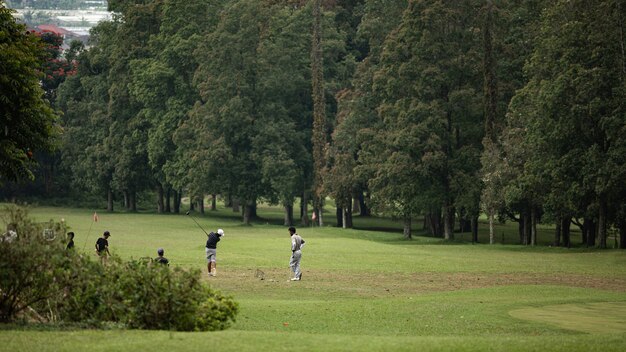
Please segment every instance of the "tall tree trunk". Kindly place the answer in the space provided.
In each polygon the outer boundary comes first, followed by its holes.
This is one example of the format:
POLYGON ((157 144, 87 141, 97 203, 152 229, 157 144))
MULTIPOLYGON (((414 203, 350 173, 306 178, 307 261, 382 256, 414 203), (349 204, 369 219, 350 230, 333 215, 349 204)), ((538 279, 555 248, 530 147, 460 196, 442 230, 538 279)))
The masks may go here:
POLYGON ((619 222, 619 248, 622 249, 626 249, 626 219, 621 219, 619 222))
POLYGON ((426 229, 430 232, 430 234, 436 237, 443 237, 442 224, 441 226, 442 221, 441 212, 442 211, 438 210, 436 211, 432 211, 426 215, 425 220, 425 225, 426 229))
POLYGON ((182 197, 181 192, 174 190, 174 213, 178 214, 180 213, 180 209, 181 201, 182 197))
POLYGON ((452 206, 450 202, 446 202, 448 203, 444 206, 444 240, 454 240, 454 228, 455 210, 453 204, 452 206))
POLYGON ((556 221, 555 234, 553 245, 553 246, 558 247, 561 245, 562 227, 562 222, 563 224, 562 218, 563 217, 559 216, 556 221))
POLYGON ((211 197, 212 195, 211 207, 211 211, 216 211, 217 209, 216 205, 217 201, 217 199, 216 194, 212 194, 211 197))
POLYGON ((317 220, 320 226, 323 226, 322 210, 323 202, 323 170, 325 166, 325 161, 324 148, 326 144, 326 119, 325 112, 326 108, 323 72, 323 60, 321 40, 322 40, 322 19, 321 0, 314 0, 312 9, 313 19, 311 55, 312 94, 313 104, 312 154, 313 158, 313 204, 315 212, 319 210, 317 220))
POLYGON ((607 202, 605 197, 601 196, 599 199, 599 208, 598 227, 599 247, 603 249, 607 248, 607 202))
POLYGON ((494 223, 494 213, 493 211, 490 211, 489 215, 488 213, 489 225, 489 232, 490 244, 495 244, 495 240, 494 223))
POLYGON ((292 226, 294 225, 293 212, 293 204, 286 204, 288 205, 284 205, 284 226, 292 226))
POLYGON ((363 192, 361 192, 361 193, 359 196, 359 200, 360 216, 365 217, 370 216, 371 214, 369 207, 367 205, 366 198, 363 192))
POLYGON ((232 207, 233 203, 233 200, 232 195, 228 194, 225 199, 225 207, 228 208, 232 207))
POLYGON ((570 248, 571 244, 570 229, 571 224, 571 220, 570 216, 564 216, 562 220, 561 231, 562 235, 563 245, 565 247, 570 248))
POLYGON ((232 198, 232 211, 235 212, 240 212, 240 203, 238 199, 236 198, 232 198))
POLYGON ((164 211, 164 191, 163 187, 161 183, 157 183, 157 213, 162 214, 164 211))
POLYGON ((595 246, 596 238, 596 224, 594 220, 590 218, 586 218, 585 217, 584 222, 586 233, 586 243, 587 247, 593 247, 595 246))
POLYGON ((308 207, 308 202, 307 193, 305 190, 301 198, 301 222, 303 226, 309 226, 308 207))
POLYGON ((580 229, 581 233, 581 243, 582 245, 586 245, 587 243, 588 231, 587 227, 588 223, 586 225, 585 223, 586 219, 583 219, 583 223, 581 224, 579 223, 577 219, 577 225, 580 229))
POLYGON ((412 239, 411 228, 411 216, 409 215, 405 215, 403 218, 403 234, 405 239, 412 239))
POLYGON ((536 246, 537 244, 537 208, 533 205, 530 209, 530 245, 532 246, 536 246))
POLYGON ((136 212, 137 210, 137 205, 136 192, 134 191, 130 192, 129 192, 130 210, 132 212, 136 212))
POLYGON ((525 245, 529 245, 530 243, 531 231, 531 217, 529 207, 525 207, 524 213, 522 217, 523 219, 524 225, 524 231, 523 244, 525 245))
POLYGON ((172 190, 170 186, 168 186, 167 189, 165 197, 165 212, 167 213, 171 213, 171 202, 172 190))
POLYGON ((492 34, 494 6, 492 1, 488 0, 485 5, 484 9, 485 13, 483 31, 483 84, 485 127, 485 137, 490 139, 492 143, 498 143, 497 139, 500 133, 497 125, 498 88, 496 70, 497 62, 493 50, 493 38, 492 34))
POLYGON ((359 197, 363 196, 362 195, 362 191, 361 193, 357 194, 353 197, 352 203, 352 207, 351 212, 355 213, 359 213, 360 211, 360 202, 359 197))
POLYGON ((344 212, 345 217, 343 222, 344 228, 353 228, 353 214, 352 210, 350 206, 349 206, 345 208, 343 214, 344 212))
POLYGON ((520 242, 519 243, 523 245, 524 244, 524 232, 525 234, 524 220, 523 213, 521 213, 519 218, 518 225, 518 232, 520 240, 520 242))
POLYGON ((204 195, 201 195, 197 197, 197 202, 198 208, 201 214, 204 214, 205 212, 204 199, 204 195))
POLYGON ((246 201, 244 206, 243 213, 243 220, 244 224, 249 225, 251 222, 251 220, 257 217, 256 210, 256 201, 254 200, 248 200, 250 201, 246 201))
POLYGON ((477 216, 472 216, 471 221, 472 241, 472 243, 477 243, 478 241, 478 223, 479 217, 477 216))
POLYGON ((345 228, 344 223, 344 217, 345 217, 344 213, 344 209, 340 206, 336 206, 336 219, 337 227, 345 228))
POLYGON ((128 210, 130 209, 129 192, 126 190, 123 191, 123 196, 124 206, 126 210, 128 210))
POLYGON ((108 189, 107 194, 107 211, 109 212, 113 212, 114 210, 114 203, 113 191, 110 189, 108 189))
POLYGON ((251 221, 251 208, 250 206, 246 204, 243 208, 243 223, 246 225, 250 225, 251 221))

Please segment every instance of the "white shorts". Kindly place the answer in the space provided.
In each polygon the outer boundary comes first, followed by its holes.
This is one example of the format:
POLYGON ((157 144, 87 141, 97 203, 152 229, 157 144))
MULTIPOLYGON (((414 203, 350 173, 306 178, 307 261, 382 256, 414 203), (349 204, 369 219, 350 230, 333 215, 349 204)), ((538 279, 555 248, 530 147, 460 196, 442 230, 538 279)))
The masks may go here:
POLYGON ((206 252, 206 256, 207 262, 216 262, 216 249, 209 248, 205 248, 206 252))

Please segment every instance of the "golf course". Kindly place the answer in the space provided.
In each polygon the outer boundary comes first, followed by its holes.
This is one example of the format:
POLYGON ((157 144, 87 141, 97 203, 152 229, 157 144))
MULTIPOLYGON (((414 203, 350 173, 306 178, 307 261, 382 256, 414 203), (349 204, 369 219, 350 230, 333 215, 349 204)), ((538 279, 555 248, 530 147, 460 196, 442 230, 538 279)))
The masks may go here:
MULTIPOLYGON (((281 223, 281 209, 277 207, 258 207, 261 219, 248 226, 242 225, 238 214, 224 208, 202 214, 159 215, 152 213, 98 212, 98 222, 93 222, 93 210, 34 206, 29 213, 39 221, 64 220, 75 234, 76 250, 97 260, 92 246, 105 229, 111 232, 109 242, 111 253, 125 260, 156 256, 156 248, 163 247, 172 267, 203 269, 203 280, 214 289, 233 297, 240 306, 236 321, 228 330, 213 332, 185 332, 129 330, 118 327, 99 329, 11 324, 0 329, 0 351, 142 351, 149 350, 184 351, 453 351, 623 351, 626 346, 626 252, 612 249, 556 248, 547 245, 552 233, 550 229, 540 227, 538 246, 517 245, 514 224, 498 225, 497 232, 502 243, 488 246, 487 226, 480 224, 480 244, 473 244, 457 233, 455 242, 423 236, 417 227, 412 241, 403 239, 401 224, 385 218, 355 218, 355 229, 342 229, 333 226, 298 228, 298 232, 306 241, 302 261, 303 281, 291 282, 289 266, 290 246, 289 232, 281 223), (204 248, 207 232, 222 228, 226 232, 217 249, 217 276, 207 276, 204 248)), ((326 220, 333 221, 333 209, 327 208, 326 220)), ((574 232, 571 240, 578 241, 574 232)))

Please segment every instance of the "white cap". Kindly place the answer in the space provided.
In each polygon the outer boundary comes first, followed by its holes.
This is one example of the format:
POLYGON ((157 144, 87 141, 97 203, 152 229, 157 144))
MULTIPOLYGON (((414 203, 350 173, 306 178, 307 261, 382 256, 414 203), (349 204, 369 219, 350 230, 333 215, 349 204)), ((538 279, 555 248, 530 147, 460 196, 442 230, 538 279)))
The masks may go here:
POLYGON ((217 233, 219 236, 224 236, 224 232, 223 229, 219 229, 218 228, 217 233))

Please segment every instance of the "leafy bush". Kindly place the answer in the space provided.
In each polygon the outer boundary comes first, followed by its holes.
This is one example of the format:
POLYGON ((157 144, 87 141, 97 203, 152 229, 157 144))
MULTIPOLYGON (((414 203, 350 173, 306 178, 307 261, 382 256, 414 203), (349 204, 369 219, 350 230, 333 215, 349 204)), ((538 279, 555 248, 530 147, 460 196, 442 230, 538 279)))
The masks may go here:
POLYGON ((13 320, 20 314, 29 314, 40 320, 45 319, 33 310, 33 306, 41 304, 59 292, 65 285, 63 272, 69 267, 70 257, 64 249, 63 236, 50 236, 44 237, 44 229, 53 230, 55 234, 65 234, 65 229, 63 225, 58 223, 38 224, 29 219, 25 209, 14 207, 7 207, 3 215, 7 228, 6 232, 2 231, 0 241, 0 321, 5 322, 13 320))
MULTIPOLYGON (((86 323, 92 326, 100 326, 104 323, 120 323, 130 328, 179 330, 184 331, 202 331, 226 329, 234 320, 239 308, 232 298, 223 296, 201 282, 200 270, 187 270, 139 261, 122 262, 118 257, 111 258, 105 266, 71 250, 66 250, 60 236, 49 241, 38 235, 42 230, 28 218, 25 210, 13 207, 6 210, 8 222, 18 230, 19 238, 13 242, 0 242, 0 321, 14 321, 22 311, 28 310, 37 316, 38 320, 86 323), (35 312, 46 312, 43 316, 35 312)), ((65 233, 62 224, 51 224, 45 226, 56 226, 58 233, 65 233)))

